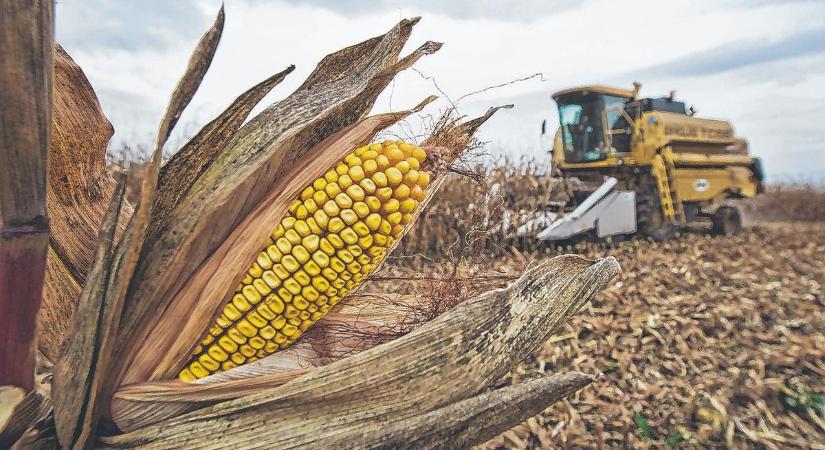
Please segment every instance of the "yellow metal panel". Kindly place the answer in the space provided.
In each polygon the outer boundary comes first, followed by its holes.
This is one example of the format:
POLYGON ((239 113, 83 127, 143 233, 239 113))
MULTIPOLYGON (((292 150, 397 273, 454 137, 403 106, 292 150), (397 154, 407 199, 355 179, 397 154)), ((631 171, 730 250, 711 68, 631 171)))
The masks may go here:
POLYGON ((755 161, 750 156, 744 155, 735 155, 713 154, 708 155, 692 153, 674 153, 672 157, 674 162, 677 166, 688 165, 720 165, 736 165, 749 166, 755 161))
POLYGON ((745 167, 730 167, 722 169, 676 169, 673 174, 674 187, 683 202, 702 201, 714 201, 726 198, 728 190, 746 197, 750 197, 756 194, 757 185, 752 179, 751 172, 745 167))
POLYGON ((596 161, 577 163, 568 163, 563 161, 563 160, 558 163, 558 167, 562 169, 574 169, 581 168, 585 169, 592 168, 600 168, 617 167, 621 165, 618 158, 614 156, 610 156, 605 159, 596 161))

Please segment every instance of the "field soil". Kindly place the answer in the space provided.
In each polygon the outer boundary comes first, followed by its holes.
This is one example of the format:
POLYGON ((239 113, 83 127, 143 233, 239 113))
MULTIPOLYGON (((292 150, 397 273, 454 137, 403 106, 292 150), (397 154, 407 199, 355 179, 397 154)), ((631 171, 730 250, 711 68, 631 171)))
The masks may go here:
POLYGON ((595 383, 482 446, 486 448, 717 448, 825 448, 825 292, 825 222, 804 223, 763 223, 746 228, 741 234, 725 237, 694 231, 664 243, 638 239, 611 246, 583 244, 536 253, 498 256, 481 264, 453 266, 418 260, 408 276, 430 278, 423 290, 437 297, 464 296, 486 284, 500 285, 538 259, 561 253, 576 253, 593 258, 611 255, 618 259, 624 271, 569 323, 547 342, 540 354, 516 367, 504 384, 518 382, 541 374, 577 370, 599 376, 595 383))

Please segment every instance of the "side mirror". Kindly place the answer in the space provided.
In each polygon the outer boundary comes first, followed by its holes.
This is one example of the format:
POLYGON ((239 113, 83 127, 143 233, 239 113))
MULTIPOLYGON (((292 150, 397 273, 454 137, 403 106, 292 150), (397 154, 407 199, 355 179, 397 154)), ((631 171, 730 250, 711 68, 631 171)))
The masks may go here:
POLYGON ((546 133, 546 128, 547 122, 546 124, 546 119, 542 121, 541 128, 541 135, 545 135, 546 133))

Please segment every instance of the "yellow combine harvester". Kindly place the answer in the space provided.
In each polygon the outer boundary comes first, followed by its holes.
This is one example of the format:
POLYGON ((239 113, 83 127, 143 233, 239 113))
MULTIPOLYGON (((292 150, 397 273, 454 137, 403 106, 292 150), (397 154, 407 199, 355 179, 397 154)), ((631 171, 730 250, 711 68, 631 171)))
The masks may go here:
MULTIPOLYGON (((564 177, 574 204, 536 235, 543 240, 562 240, 591 231, 600 238, 637 232, 657 239, 668 239, 684 225, 709 217, 716 232, 727 234, 737 232, 741 225, 740 213, 730 200, 751 197, 761 191, 763 175, 760 160, 749 156, 746 141, 735 137, 732 126, 727 121, 698 118, 672 95, 662 98, 637 98, 640 86, 637 82, 632 91, 595 85, 562 90, 552 95, 559 108, 560 127, 556 133, 552 156, 553 167, 564 177)), ((522 227, 521 235, 538 227, 522 227)))

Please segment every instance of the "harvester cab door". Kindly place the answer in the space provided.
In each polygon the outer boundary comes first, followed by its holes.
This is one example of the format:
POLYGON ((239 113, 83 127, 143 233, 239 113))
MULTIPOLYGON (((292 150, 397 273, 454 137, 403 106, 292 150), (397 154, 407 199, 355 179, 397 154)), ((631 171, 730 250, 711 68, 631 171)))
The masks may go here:
POLYGON ((633 124, 633 120, 626 111, 627 99, 619 97, 603 95, 604 107, 602 118, 606 146, 611 152, 618 153, 627 153, 631 151, 631 139, 633 124))
POLYGON ((596 94, 581 95, 559 102, 559 115, 562 134, 563 148, 566 162, 577 163, 596 161, 606 158, 605 144, 602 121, 603 111, 601 107, 600 96, 596 94))

